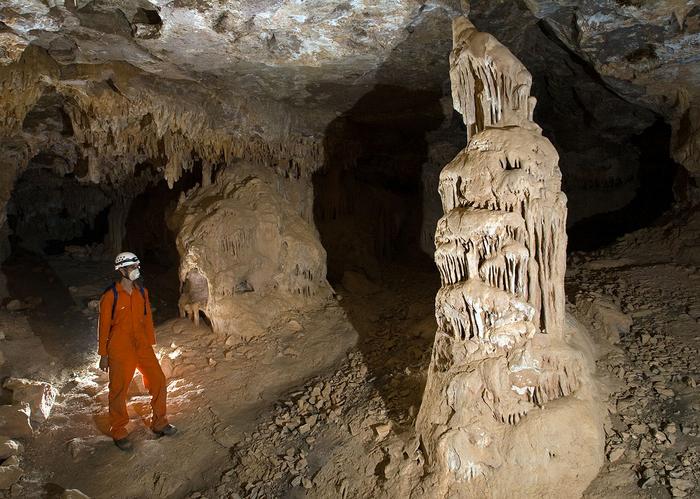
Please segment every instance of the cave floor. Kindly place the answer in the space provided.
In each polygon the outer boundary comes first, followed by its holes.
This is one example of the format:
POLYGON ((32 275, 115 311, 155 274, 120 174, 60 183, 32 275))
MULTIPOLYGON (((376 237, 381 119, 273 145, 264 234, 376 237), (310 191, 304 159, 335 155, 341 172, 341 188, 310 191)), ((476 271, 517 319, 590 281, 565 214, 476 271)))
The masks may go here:
MULTIPOLYGON (((214 334, 204 321, 196 328, 188 319, 171 319, 157 324, 157 351, 168 379, 170 421, 181 429, 175 437, 157 439, 148 428, 150 413, 149 399, 139 374, 134 378, 129 405, 131 438, 135 448, 132 453, 121 453, 107 434, 107 376, 96 369, 96 312, 88 306, 105 288, 104 262, 77 261, 64 258, 41 260, 24 258, 5 267, 16 298, 41 297, 41 303, 21 312, 0 311, 0 329, 6 334, 2 346, 6 361, 0 370, 0 375, 22 377, 51 382, 60 392, 48 420, 37 427, 32 439, 26 441, 22 464, 25 474, 19 485, 6 493, 15 497, 59 497, 64 489, 78 489, 92 497, 183 497, 191 490, 218 480, 218 468, 227 461, 232 447, 282 393, 336 364, 358 338, 340 307, 333 301, 318 309, 281 315, 264 337, 232 341, 214 334)), ((156 319, 168 305, 155 300, 156 319)))
MULTIPOLYGON (((25 444, 22 486, 9 492, 18 497, 55 497, 65 488, 76 488, 93 497, 407 497, 423 471, 413 428, 426 376, 434 333, 433 301, 440 282, 432 267, 395 264, 384 268, 382 278, 364 288, 335 289, 343 299, 318 310, 284 316, 263 336, 241 343, 214 335, 204 323, 197 329, 188 320, 170 319, 158 325, 158 351, 168 375, 171 419, 182 431, 174 438, 155 439, 147 429, 148 398, 137 378, 130 404, 135 451, 129 454, 119 452, 106 434, 106 377, 94 367, 94 318, 85 307, 104 286, 84 276, 97 275, 89 262, 47 262, 65 289, 56 295, 68 305, 65 322, 44 320, 37 328, 43 307, 54 307, 48 295, 37 309, 20 312, 0 311, 0 329, 7 335, 1 346, 7 359, 1 374, 23 376, 50 381, 61 391, 51 416, 25 444), (81 355, 62 354, 57 337, 65 339, 65 349, 80 349, 81 355), (12 361, 32 349, 31 361, 20 365, 12 361), (42 328, 56 326, 53 333, 42 328)), ((606 463, 585 494, 586 498, 696 496, 700 461, 699 417, 700 401, 696 385, 700 378, 698 322, 700 318, 700 269, 659 229, 631 234, 606 250, 572 255, 567 273, 567 293, 571 313, 587 324, 595 338, 606 326, 581 313, 580 303, 602 299, 613 301, 632 322, 628 330, 621 328, 620 344, 601 349, 597 363, 602 393, 607 391, 606 463)), ((25 274, 25 280, 45 279, 46 270, 25 274)), ((156 304, 164 318, 171 314, 167 304, 156 304)), ((27 294, 36 288, 27 281, 27 294)))

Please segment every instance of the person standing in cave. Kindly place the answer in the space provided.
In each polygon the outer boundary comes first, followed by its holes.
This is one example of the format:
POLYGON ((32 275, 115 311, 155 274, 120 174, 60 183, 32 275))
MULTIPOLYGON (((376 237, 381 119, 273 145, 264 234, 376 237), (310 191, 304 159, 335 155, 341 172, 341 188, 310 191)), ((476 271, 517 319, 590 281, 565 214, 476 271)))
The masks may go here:
POLYGON ((151 396, 152 417, 151 428, 154 433, 160 436, 172 436, 178 431, 173 425, 169 424, 166 415, 166 379, 152 347, 155 343, 155 334, 148 292, 138 281, 140 277, 140 261, 135 254, 128 252, 118 254, 115 260, 115 269, 119 274, 121 279, 110 286, 101 297, 98 327, 98 353, 100 357, 99 368, 109 374, 109 410, 110 432, 115 444, 119 449, 127 451, 132 448, 126 428, 129 421, 126 402, 128 390, 136 369, 142 374, 144 382, 151 396))

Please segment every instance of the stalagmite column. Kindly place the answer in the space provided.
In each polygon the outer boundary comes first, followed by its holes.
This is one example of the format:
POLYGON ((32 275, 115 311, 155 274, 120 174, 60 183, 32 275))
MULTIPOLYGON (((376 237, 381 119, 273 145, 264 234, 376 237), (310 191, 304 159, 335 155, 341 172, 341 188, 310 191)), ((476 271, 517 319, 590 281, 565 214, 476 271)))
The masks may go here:
POLYGON ((581 449, 593 456, 570 463, 574 489, 579 491, 589 474, 597 471, 598 449, 602 441, 597 414, 592 405, 579 406, 591 393, 581 385, 590 385, 591 358, 569 345, 573 334, 566 325, 564 287, 566 236, 566 198, 562 191, 557 152, 532 119, 535 99, 530 96, 531 76, 527 69, 491 35, 478 32, 466 18, 457 18, 453 24, 454 48, 450 58, 454 105, 464 118, 469 140, 466 148, 441 172, 439 188, 445 215, 437 222, 435 259, 443 284, 436 298, 437 333, 426 387, 417 425, 435 486, 445 494, 510 495, 547 494, 548 486, 565 477, 547 468, 550 451, 571 445, 574 431, 562 429, 552 441, 541 441, 530 433, 542 424, 551 429, 575 419, 591 435, 581 449), (547 421, 556 412, 540 410, 556 398, 560 412, 555 421, 547 421), (522 441, 527 459, 523 460, 517 442, 522 441), (514 480, 519 472, 528 475, 514 480))

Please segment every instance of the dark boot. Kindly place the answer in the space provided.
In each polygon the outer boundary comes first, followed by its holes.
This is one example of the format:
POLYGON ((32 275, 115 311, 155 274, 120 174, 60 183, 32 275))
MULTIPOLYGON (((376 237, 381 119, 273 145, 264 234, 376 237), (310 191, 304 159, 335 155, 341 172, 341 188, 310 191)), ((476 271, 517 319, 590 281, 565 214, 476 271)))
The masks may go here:
POLYGON ((160 437, 165 436, 172 436, 176 434, 177 432, 177 428, 170 424, 165 425, 162 429, 157 430, 153 429, 153 432, 160 437))
POLYGON ((124 438, 120 439, 114 439, 115 444, 120 450, 125 451, 131 451, 133 447, 133 446, 131 442, 128 438, 124 438))

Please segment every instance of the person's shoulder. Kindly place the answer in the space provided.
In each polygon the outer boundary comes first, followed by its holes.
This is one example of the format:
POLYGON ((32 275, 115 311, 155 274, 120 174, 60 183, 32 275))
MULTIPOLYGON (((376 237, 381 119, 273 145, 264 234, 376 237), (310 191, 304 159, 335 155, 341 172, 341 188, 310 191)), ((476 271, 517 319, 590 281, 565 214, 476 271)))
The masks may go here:
POLYGON ((116 285, 117 284, 113 283, 106 287, 101 295, 101 299, 105 299, 106 298, 111 299, 114 295, 118 293, 118 290, 116 289, 116 285))

